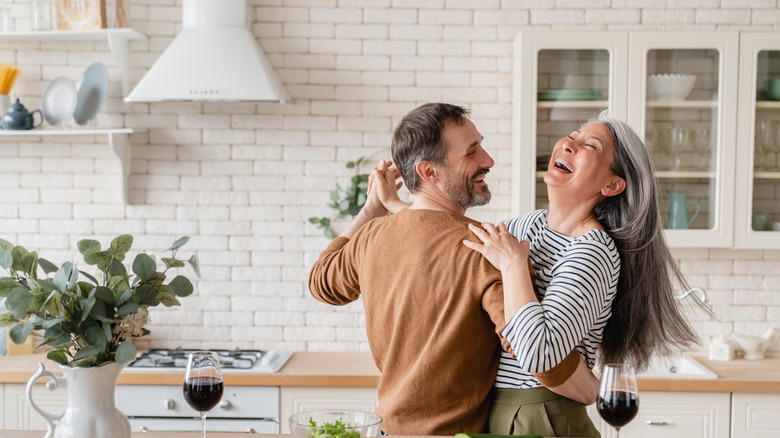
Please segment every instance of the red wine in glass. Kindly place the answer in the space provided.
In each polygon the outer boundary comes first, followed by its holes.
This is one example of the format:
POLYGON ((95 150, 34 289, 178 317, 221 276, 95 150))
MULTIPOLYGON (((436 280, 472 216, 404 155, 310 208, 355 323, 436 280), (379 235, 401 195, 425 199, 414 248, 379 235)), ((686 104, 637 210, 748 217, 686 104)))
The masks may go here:
POLYGON ((222 397, 223 393, 223 384, 222 380, 214 377, 195 377, 184 383, 184 397, 188 404, 194 409, 199 412, 205 412, 209 411, 218 404, 222 397))
POLYGON ((206 413, 217 405, 221 399, 223 392, 223 380, 218 355, 214 352, 204 351, 190 352, 184 377, 183 394, 185 399, 191 407, 200 413, 201 419, 202 437, 206 438, 206 430, 205 425, 206 413))
POLYGON ((639 399, 634 371, 631 367, 620 364, 607 364, 603 367, 597 401, 597 409, 601 418, 616 429, 616 438, 619 438, 619 429, 627 424, 637 415, 639 407, 639 399))
POLYGON ((597 399, 597 408, 602 419, 612 426, 618 428, 622 427, 629 423, 638 413, 639 404, 637 394, 625 391, 613 391, 602 396, 600 394, 597 399))

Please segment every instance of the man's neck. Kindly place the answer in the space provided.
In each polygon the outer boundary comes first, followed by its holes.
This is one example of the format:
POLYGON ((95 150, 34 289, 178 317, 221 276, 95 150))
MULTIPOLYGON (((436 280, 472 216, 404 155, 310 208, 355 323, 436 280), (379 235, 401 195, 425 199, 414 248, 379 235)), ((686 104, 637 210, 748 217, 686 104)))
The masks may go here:
POLYGON ((414 198, 410 208, 415 209, 423 209, 446 212, 453 213, 461 215, 465 215, 466 208, 465 208, 454 202, 437 188, 433 188, 425 186, 414 194, 414 198))

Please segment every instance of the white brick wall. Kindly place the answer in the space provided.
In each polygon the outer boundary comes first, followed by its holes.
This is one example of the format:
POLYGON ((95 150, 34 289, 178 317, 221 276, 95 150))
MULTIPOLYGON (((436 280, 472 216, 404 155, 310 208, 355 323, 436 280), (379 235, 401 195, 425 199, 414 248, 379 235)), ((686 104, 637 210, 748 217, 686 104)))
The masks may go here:
MULTIPOLYGON (((128 232, 136 236, 136 250, 159 251, 182 233, 193 236, 184 253, 198 252, 204 277, 180 310, 154 309, 151 335, 140 346, 237 346, 329 351, 367 351, 361 303, 332 308, 310 298, 307 288, 308 268, 328 242, 306 219, 331 213, 325 204, 336 180, 346 182, 351 173, 343 164, 362 155, 387 158, 391 131, 402 115, 421 102, 443 100, 468 105, 497 163, 490 176, 495 194, 492 204, 469 212, 476 219, 496 221, 510 216, 512 41, 519 29, 603 30, 607 29, 780 30, 778 0, 664 0, 516 1, 483 0, 425 1, 414 0, 270 1, 253 0, 250 26, 291 93, 294 103, 187 103, 123 104, 119 88, 119 72, 104 42, 0 42, 0 62, 17 64, 23 71, 14 91, 29 109, 40 108, 42 91, 53 78, 64 75, 76 80, 88 65, 98 60, 108 65, 112 81, 109 98, 97 123, 101 126, 129 126, 139 131, 131 136, 130 206, 121 204, 117 161, 103 137, 10 139, 4 137, 0 145, 0 237, 36 249, 44 257, 62 261, 76 256, 76 241, 90 236, 106 243, 113 235, 128 232)), ((750 251, 683 249, 673 251, 692 282, 708 290, 708 299, 719 320, 713 321, 694 311, 687 311, 702 337, 739 331, 757 334, 780 321, 780 251, 750 251)), ((139 79, 180 29, 181 1, 129 0, 130 24, 149 38, 130 45, 133 83, 139 79)), ((15 30, 29 30, 28 1, 3 0, 12 3, 15 30)))

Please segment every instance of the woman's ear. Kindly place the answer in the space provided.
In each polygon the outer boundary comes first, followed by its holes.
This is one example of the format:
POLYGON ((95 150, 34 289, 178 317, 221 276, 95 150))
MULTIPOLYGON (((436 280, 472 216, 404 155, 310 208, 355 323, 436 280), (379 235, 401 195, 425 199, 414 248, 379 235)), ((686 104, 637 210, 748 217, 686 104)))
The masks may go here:
POLYGON ((430 161, 421 161, 416 164, 415 169, 417 173, 423 181, 434 184, 438 181, 438 177, 435 169, 433 165, 430 161))
POLYGON ((624 191, 626 187, 626 180, 618 176, 613 176, 610 181, 601 191, 602 195, 606 197, 610 197, 618 195, 624 191))

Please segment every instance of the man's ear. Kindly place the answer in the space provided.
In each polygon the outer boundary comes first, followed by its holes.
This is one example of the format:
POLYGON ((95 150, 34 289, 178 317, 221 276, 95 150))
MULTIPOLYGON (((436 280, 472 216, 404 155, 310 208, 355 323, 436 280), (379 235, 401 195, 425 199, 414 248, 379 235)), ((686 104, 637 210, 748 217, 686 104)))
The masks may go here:
POLYGON ((626 187, 626 180, 618 176, 613 176, 611 180, 601 191, 602 195, 609 197, 618 195, 624 191, 626 187))
POLYGON ((415 169, 417 173, 423 181, 434 184, 438 181, 438 176, 435 168, 430 161, 421 161, 416 164, 415 169))

